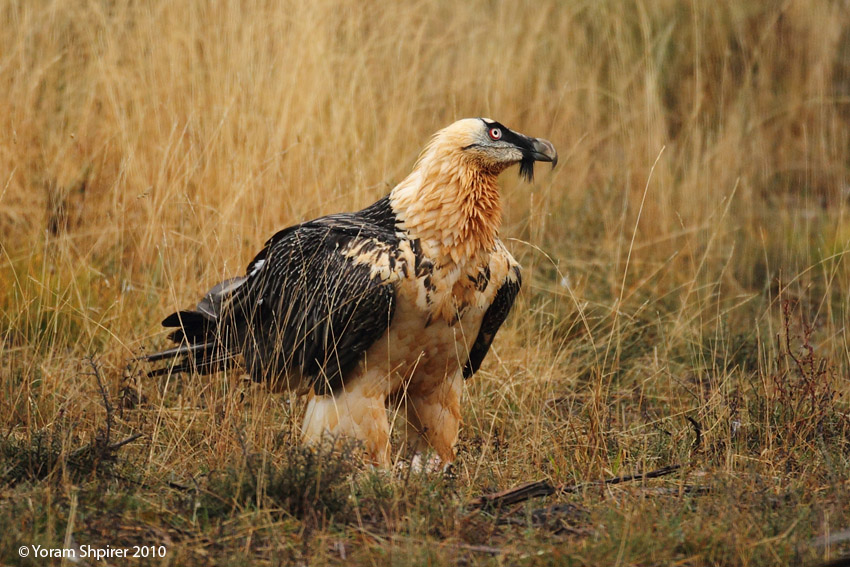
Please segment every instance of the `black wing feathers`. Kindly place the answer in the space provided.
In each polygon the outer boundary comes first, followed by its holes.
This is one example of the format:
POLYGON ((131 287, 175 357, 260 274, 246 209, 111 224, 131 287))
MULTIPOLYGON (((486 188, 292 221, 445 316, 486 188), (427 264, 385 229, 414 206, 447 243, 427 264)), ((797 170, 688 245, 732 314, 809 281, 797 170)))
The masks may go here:
MULTIPOLYGON (((225 281, 213 288, 193 311, 180 311, 166 318, 162 325, 176 329, 168 336, 174 341, 189 343, 145 358, 151 361, 183 356, 172 369, 178 371, 213 372, 229 365, 241 353, 248 371, 256 381, 294 374, 313 386, 318 394, 340 388, 344 377, 358 362, 363 353, 385 332, 394 313, 395 291, 393 285, 372 277, 369 263, 358 263, 344 254, 354 243, 370 249, 375 260, 382 254, 392 256, 398 244, 395 228, 395 217, 385 197, 363 211, 328 216, 285 229, 275 234, 248 266, 246 276, 225 281)), ((161 374, 170 370, 161 368, 152 373, 161 374)))
POLYGON ((298 369, 302 375, 311 379, 316 393, 324 393, 341 387, 343 377, 356 365, 362 355, 385 331, 394 312, 394 287, 371 277, 369 264, 357 264, 342 253, 354 237, 363 238, 363 231, 357 235, 313 222, 287 235, 267 248, 266 265, 240 306, 252 322, 251 329, 255 335, 248 338, 244 352, 247 369, 257 380, 298 369))
POLYGON ((521 286, 521 273, 518 268, 514 268, 515 280, 507 279, 498 291, 494 301, 486 311, 477 337, 470 351, 468 360, 463 369, 463 377, 467 379, 474 375, 478 370, 486 355, 497 332, 507 317, 521 286))

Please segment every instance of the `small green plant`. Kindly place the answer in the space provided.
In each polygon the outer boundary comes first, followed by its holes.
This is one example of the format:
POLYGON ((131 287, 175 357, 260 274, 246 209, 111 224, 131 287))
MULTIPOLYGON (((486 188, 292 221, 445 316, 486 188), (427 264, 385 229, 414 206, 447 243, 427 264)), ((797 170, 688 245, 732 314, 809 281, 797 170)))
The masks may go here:
POLYGON ((382 533, 446 537, 457 529, 460 515, 453 477, 434 472, 416 471, 405 463, 396 478, 381 471, 371 471, 357 479, 354 494, 356 514, 360 521, 382 533))
POLYGON ((210 473, 206 487, 202 490, 199 513, 209 518, 226 516, 239 509, 254 507, 276 510, 317 525, 325 525, 332 519, 346 519, 350 511, 350 481, 361 465, 359 446, 353 442, 328 440, 316 446, 296 446, 287 448, 280 463, 271 461, 269 456, 244 452, 239 462, 210 473))
POLYGON ((101 394, 106 415, 103 427, 98 430, 93 441, 87 445, 75 447, 72 440, 71 429, 63 419, 55 425, 27 436, 15 436, 11 432, 0 440, 0 481, 8 485, 14 485, 20 482, 54 479, 66 474, 73 483, 93 477, 114 476, 118 449, 139 438, 142 434, 134 434, 116 443, 112 442, 114 423, 113 409, 101 373, 101 369, 94 357, 88 357, 86 361, 91 370, 85 374, 95 379, 101 394))

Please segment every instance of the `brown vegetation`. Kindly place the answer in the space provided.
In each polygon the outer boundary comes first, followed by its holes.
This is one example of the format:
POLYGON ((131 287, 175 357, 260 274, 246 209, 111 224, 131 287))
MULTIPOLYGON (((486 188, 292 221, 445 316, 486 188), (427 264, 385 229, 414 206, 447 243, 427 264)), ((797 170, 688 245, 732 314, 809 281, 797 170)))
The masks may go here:
POLYGON ((848 419, 850 284, 850 11, 846 2, 490 2, 134 2, 126 0, 0 1, 0 381, 0 563, 45 564, 16 555, 21 544, 167 545, 165 564, 399 563, 764 565, 827 560, 848 549, 839 536, 850 526, 848 419), (524 266, 524 291, 479 375, 467 385, 460 456, 451 477, 363 471, 345 452, 320 460, 296 446, 299 402, 229 375, 146 380, 131 358, 163 342, 158 320, 222 278, 239 274, 268 235, 299 220, 369 205, 406 175, 431 133, 460 117, 484 115, 555 143, 562 160, 552 174, 541 168, 533 185, 519 183, 509 170, 501 179, 506 218, 500 234, 524 266), (492 513, 467 506, 474 498, 534 480, 569 486, 676 464, 687 464, 673 476, 636 483, 597 485, 492 513), (695 448, 689 417, 698 423, 702 442, 695 448), (108 395, 92 376, 92 355, 108 395))

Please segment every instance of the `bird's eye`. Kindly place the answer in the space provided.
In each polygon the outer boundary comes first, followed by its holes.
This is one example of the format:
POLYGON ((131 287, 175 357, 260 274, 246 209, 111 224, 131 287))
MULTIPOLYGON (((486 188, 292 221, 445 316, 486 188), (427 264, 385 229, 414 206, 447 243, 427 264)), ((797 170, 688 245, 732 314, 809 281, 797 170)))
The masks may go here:
POLYGON ((489 136, 490 136, 492 140, 498 140, 502 137, 502 133, 500 129, 498 128, 491 128, 489 131, 489 136))

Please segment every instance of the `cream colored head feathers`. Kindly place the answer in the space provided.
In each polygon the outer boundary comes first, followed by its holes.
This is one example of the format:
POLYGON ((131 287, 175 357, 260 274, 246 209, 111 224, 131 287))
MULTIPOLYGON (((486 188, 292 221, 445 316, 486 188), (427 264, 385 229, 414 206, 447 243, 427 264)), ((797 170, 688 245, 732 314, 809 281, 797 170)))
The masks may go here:
POLYGON ((520 164, 520 174, 531 180, 534 161, 557 162, 557 153, 550 142, 513 132, 497 122, 483 118, 459 120, 435 134, 421 155, 410 175, 392 190, 390 200, 403 228, 407 230, 436 256, 446 256, 456 263, 472 258, 478 253, 492 249, 501 223, 501 204, 497 183, 497 176, 511 165, 520 164))

